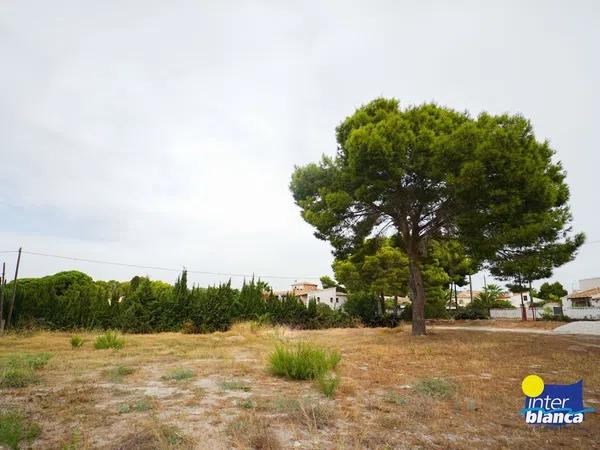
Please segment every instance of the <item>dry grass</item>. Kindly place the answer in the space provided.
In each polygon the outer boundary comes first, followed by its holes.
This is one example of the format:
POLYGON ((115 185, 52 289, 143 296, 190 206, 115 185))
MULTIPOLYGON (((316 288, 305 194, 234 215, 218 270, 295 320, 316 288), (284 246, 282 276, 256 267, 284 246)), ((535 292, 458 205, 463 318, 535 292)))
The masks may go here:
MULTIPOLYGON (((428 448, 553 448, 586 449, 600 446, 600 421, 597 413, 589 415, 581 426, 560 430, 536 430, 526 426, 518 413, 523 401, 519 383, 526 374, 537 373, 550 383, 570 383, 584 378, 584 393, 587 406, 600 407, 600 339, 566 336, 470 332, 435 328, 429 337, 411 337, 410 330, 352 329, 298 331, 241 324, 229 332, 200 335, 169 333, 154 335, 126 335, 127 346, 118 351, 96 351, 90 344, 72 351, 69 334, 40 332, 27 335, 10 335, 0 338, 0 362, 15 354, 53 353, 45 366, 36 371, 37 382, 23 387, 0 388, 0 410, 19 410, 42 429, 32 448, 161 448, 264 448, 338 448, 343 449, 428 448), (280 342, 308 341, 342 353, 338 371, 342 382, 333 399, 327 399, 312 381, 295 381, 274 377, 266 370, 268 356, 280 342), (162 375, 175 373, 183 367, 195 375, 182 382, 162 379, 162 375)), ((94 343, 94 334, 81 334, 81 338, 94 343)))

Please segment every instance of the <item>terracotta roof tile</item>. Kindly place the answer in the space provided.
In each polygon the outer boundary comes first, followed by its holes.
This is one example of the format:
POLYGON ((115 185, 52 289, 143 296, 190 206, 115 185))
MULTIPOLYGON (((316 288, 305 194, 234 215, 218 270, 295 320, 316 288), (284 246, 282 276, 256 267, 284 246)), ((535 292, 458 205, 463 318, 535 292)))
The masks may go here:
POLYGON ((600 287, 596 287, 596 288, 589 289, 575 292, 569 295, 568 298, 573 299, 577 299, 595 297, 600 295, 600 287))

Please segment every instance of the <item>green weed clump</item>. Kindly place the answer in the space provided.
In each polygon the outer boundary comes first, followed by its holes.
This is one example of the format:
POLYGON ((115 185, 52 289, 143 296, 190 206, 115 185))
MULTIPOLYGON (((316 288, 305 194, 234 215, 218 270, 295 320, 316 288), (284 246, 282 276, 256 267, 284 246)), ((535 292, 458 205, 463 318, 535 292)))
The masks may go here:
POLYGON ((25 387, 37 381, 37 377, 34 371, 28 368, 14 367, 7 367, 2 373, 0 381, 0 386, 10 388, 18 388, 25 387))
POLYGON ((449 380, 438 378, 429 378, 418 381, 415 385, 415 389, 417 393, 426 396, 442 398, 448 397, 454 394, 457 387, 455 383, 449 380))
POLYGON ((120 349, 124 347, 125 343, 124 339, 117 332, 113 331, 107 331, 106 333, 97 337, 94 346, 97 349, 107 349, 111 348, 116 349, 120 349))
POLYGON ((323 375, 317 379, 317 385, 321 392, 328 398, 333 398, 338 387, 340 383, 340 378, 336 375, 323 375))
POLYGON ((234 380, 230 380, 232 381, 223 381, 219 384, 222 389, 227 390, 239 390, 247 392, 251 390, 251 386, 246 383, 242 381, 234 380))
POLYGON ((70 337, 70 342, 73 349, 79 348, 83 346, 84 342, 84 340, 79 336, 75 336, 77 335, 70 337))
POLYGON ((269 357, 269 370, 275 375, 298 380, 317 379, 323 376, 329 371, 334 369, 339 363, 341 359, 339 352, 328 350, 310 343, 300 343, 294 346, 290 345, 278 345, 269 357))
POLYGON ((9 356, 5 366, 0 375, 0 387, 15 388, 19 388, 24 387, 37 381, 36 371, 44 367, 48 362, 52 355, 49 353, 38 353, 36 354, 16 354, 9 356))
POLYGON ((179 381, 191 378, 194 376, 194 372, 190 369, 178 368, 180 369, 175 369, 162 376, 161 379, 171 381, 179 381))
POLYGON ((22 413, 13 411, 9 411, 5 412, 0 412, 0 444, 6 445, 10 450, 18 450, 23 442, 29 443, 39 436, 41 431, 39 425, 32 423, 27 423, 22 413))
POLYGON ((123 381, 123 378, 134 373, 135 369, 131 367, 122 364, 118 364, 117 366, 107 371, 108 377, 111 381, 115 382, 119 382, 123 381))
POLYGON ((29 368, 33 370, 37 370, 43 368, 48 362, 53 355, 50 353, 35 353, 31 354, 25 353, 20 354, 11 355, 8 362, 9 366, 14 367, 25 367, 29 368))
POLYGON ((405 406, 408 402, 406 398, 400 395, 396 392, 392 390, 391 390, 386 393, 384 399, 387 403, 391 403, 402 406, 405 406))

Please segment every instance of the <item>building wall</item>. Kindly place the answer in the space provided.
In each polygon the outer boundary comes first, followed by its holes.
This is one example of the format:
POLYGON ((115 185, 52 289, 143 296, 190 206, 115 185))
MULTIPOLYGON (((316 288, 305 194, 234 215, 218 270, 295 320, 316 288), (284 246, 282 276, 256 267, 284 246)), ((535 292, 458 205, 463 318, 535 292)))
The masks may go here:
POLYGON ((345 293, 340 292, 334 287, 330 288, 324 289, 318 289, 314 291, 307 293, 307 302, 314 298, 319 304, 325 304, 333 309, 340 309, 346 301, 347 297, 345 293))
MULTIPOLYGON (((522 319, 522 312, 520 307, 513 309, 490 309, 490 317, 493 319, 522 319)), ((529 321, 534 319, 539 320, 544 312, 542 308, 527 308, 527 317, 529 321)))
MULTIPOLYGON (((519 308, 521 307, 521 294, 519 293, 511 293, 511 296, 507 299, 514 307, 519 308)), ((529 306, 531 301, 530 293, 529 291, 523 293, 524 298, 523 299, 525 306, 529 306)), ((535 297, 533 299, 534 302, 539 302, 543 300, 535 297)))
POLYGON ((596 320, 600 320, 600 308, 596 307, 585 308, 579 307, 575 308, 567 307, 563 307, 563 314, 568 317, 572 319, 581 319, 596 320))

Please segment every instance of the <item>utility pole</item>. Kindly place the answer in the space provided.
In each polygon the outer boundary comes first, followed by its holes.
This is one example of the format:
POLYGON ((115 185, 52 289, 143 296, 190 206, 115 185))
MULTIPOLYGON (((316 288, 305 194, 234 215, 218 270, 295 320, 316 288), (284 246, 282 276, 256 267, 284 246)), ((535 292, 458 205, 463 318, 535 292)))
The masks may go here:
POLYGON ((4 329, 4 325, 3 306, 4 301, 5 279, 5 262, 3 262, 2 267, 2 275, 0 278, 0 333, 2 333, 4 329))
POLYGON ((6 327, 6 329, 10 328, 11 324, 11 318, 14 306, 16 294, 17 282, 19 268, 21 256, 22 248, 19 248, 18 253, 17 262, 15 272, 14 282, 12 295, 11 302, 9 306, 6 327))
POLYGON ((472 304, 473 300, 473 292, 472 283, 471 274, 468 274, 469 278, 470 296, 470 301, 472 304))

